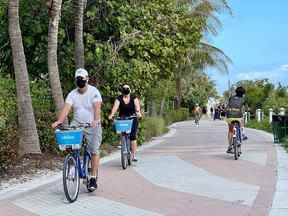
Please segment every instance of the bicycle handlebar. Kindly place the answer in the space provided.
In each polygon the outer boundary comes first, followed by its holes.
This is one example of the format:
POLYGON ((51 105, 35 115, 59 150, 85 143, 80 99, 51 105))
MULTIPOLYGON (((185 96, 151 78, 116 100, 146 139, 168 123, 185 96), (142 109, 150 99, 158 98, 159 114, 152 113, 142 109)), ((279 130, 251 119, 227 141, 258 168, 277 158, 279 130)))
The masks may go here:
POLYGON ((65 130, 69 130, 82 129, 91 128, 91 124, 89 123, 80 123, 77 125, 72 125, 68 126, 68 127, 62 124, 59 124, 56 128, 56 129, 65 130))
POLYGON ((116 120, 128 120, 136 118, 138 118, 138 116, 136 115, 131 115, 133 116, 123 117, 117 117, 116 120))

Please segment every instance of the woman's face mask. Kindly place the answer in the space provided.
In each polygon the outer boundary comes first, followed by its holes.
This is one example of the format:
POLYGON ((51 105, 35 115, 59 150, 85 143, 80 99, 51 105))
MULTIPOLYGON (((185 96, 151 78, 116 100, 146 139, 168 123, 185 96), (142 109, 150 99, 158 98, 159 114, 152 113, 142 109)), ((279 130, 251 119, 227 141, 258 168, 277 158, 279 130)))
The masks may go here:
POLYGON ((125 95, 129 95, 130 93, 130 89, 128 88, 123 88, 122 90, 122 94, 125 95))
POLYGON ((76 83, 77 87, 82 88, 84 88, 86 86, 87 80, 83 79, 83 77, 77 77, 76 79, 76 83))

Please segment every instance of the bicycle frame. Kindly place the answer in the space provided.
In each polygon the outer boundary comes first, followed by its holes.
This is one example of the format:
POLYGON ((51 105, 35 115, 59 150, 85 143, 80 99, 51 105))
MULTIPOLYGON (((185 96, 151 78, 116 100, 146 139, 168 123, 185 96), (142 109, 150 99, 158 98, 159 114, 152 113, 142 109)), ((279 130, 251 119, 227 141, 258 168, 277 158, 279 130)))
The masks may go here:
POLYGON ((239 124, 241 123, 235 122, 233 124, 233 138, 237 138, 236 139, 239 143, 240 145, 242 141, 241 134, 241 129, 239 124))
POLYGON ((83 163, 81 167, 80 151, 81 150, 73 150, 72 155, 75 159, 77 164, 77 167, 80 179, 81 178, 86 178, 87 176, 86 169, 86 165, 87 159, 90 159, 91 161, 91 156, 89 152, 88 153, 85 146, 84 148, 83 163))
MULTIPOLYGON (((129 149, 129 152, 131 147, 131 146, 129 134, 125 133, 121 133, 122 138, 123 137, 125 137, 126 142, 125 143, 125 151, 129 149)), ((122 145, 121 147, 123 147, 122 145)))

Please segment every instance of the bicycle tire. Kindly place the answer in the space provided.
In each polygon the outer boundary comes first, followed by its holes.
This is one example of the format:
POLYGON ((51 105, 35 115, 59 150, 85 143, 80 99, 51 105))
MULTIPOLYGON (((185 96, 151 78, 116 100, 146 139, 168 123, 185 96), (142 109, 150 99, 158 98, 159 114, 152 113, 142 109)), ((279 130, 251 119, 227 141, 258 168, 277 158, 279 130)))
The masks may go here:
POLYGON ((240 157, 242 152, 241 147, 242 144, 239 144, 238 147, 238 159, 240 157))
POLYGON ((77 200, 79 192, 80 184, 80 180, 77 163, 75 159, 72 155, 73 154, 68 154, 65 158, 63 168, 63 183, 64 193, 67 200, 71 203, 77 200), (74 181, 72 182, 76 181, 76 184, 74 188, 75 192, 73 193, 72 194, 69 188, 69 182, 67 182, 71 180, 74 181))
POLYGON ((234 136, 232 142, 234 153, 234 159, 237 160, 238 160, 238 146, 237 141, 235 137, 234 136))
POLYGON ((121 162, 122 168, 125 170, 126 169, 128 164, 127 157, 127 151, 126 146, 127 146, 126 142, 126 138, 127 137, 123 136, 121 138, 121 162))

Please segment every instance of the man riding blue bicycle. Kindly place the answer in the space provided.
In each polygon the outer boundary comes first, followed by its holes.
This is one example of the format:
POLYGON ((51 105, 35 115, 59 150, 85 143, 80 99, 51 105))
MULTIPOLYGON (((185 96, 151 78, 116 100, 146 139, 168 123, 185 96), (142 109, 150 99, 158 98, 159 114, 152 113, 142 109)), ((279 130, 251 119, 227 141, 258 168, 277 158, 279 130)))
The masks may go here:
POLYGON ((227 153, 233 153, 232 150, 232 142, 234 130, 234 126, 233 122, 237 122, 239 123, 239 127, 243 126, 244 122, 243 122, 244 102, 243 94, 244 95, 245 94, 245 90, 244 88, 240 86, 241 87, 237 87, 235 91, 236 94, 233 96, 229 98, 226 110, 226 121, 228 124, 228 141, 229 145, 228 146, 227 153))
POLYGON ((87 150, 91 155, 91 163, 92 169, 88 187, 94 190, 97 188, 97 178, 96 178, 100 160, 99 151, 102 139, 101 116, 101 110, 102 98, 100 93, 97 88, 92 86, 88 84, 88 72, 84 69, 80 68, 75 71, 75 80, 77 88, 71 91, 68 95, 65 101, 65 105, 60 114, 57 121, 52 124, 52 128, 56 128, 56 127, 64 122, 72 107, 74 112, 73 119, 71 125, 76 127, 80 125, 87 124, 91 125, 91 127, 84 131, 84 135, 88 142, 87 150))
MULTIPOLYGON (((141 118, 141 114, 140 105, 139 99, 131 94, 131 90, 129 86, 127 85, 123 85, 121 90, 122 94, 122 95, 118 96, 115 101, 113 106, 112 109, 111 113, 108 118, 112 120, 114 116, 118 109, 119 109, 119 117, 127 118, 135 115, 139 118, 141 118)), ((132 161, 136 162, 137 160, 136 156, 137 146, 137 138, 138 122, 137 117, 133 119, 132 127, 130 135, 132 156, 132 161)))

